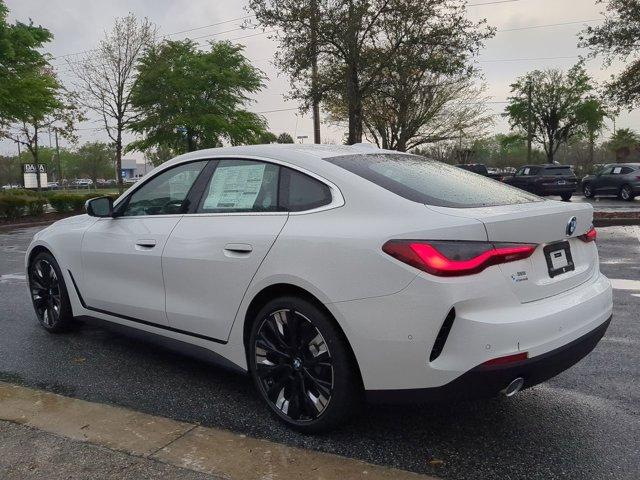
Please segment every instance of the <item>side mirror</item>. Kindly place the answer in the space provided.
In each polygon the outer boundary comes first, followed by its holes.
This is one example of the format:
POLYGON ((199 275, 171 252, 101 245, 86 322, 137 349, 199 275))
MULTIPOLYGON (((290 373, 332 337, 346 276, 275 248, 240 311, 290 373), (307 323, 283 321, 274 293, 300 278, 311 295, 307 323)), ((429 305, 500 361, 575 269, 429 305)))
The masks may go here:
POLYGON ((113 217, 113 198, 106 196, 86 200, 85 207, 86 211, 89 216, 98 217, 113 217))

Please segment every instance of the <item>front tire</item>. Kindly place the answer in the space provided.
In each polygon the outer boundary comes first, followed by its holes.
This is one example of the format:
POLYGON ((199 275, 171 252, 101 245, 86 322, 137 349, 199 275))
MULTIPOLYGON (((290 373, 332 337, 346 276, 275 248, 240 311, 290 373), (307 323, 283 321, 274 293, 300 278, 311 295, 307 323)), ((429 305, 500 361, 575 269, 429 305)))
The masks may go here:
POLYGON ((620 190, 619 193, 619 198, 626 201, 633 201, 634 199, 633 191, 629 185, 623 185, 620 190))
POLYGON ((29 264, 28 273, 28 279, 31 297, 36 315, 41 326, 46 330, 52 333, 57 333, 69 330, 73 324, 72 310, 63 276, 58 264, 53 256, 48 252, 43 251, 37 254, 29 264))
POLYGON ((583 193, 586 198, 592 198, 594 197, 594 193, 593 188, 590 183, 587 183, 583 185, 583 193))
POLYGON ((346 422, 353 413, 362 389, 354 359, 344 337, 329 315, 307 300, 290 296, 274 299, 262 308, 254 320, 249 341, 249 358, 250 372, 261 398, 278 418, 293 429, 307 433, 326 431, 346 422))

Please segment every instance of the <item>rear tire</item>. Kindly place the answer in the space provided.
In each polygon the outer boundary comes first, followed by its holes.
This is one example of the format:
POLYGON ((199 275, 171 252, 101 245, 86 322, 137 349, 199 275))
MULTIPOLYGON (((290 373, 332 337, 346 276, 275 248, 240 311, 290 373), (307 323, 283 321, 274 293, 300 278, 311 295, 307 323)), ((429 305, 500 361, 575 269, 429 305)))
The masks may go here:
POLYGON ((586 198, 593 198, 594 196, 593 187, 588 183, 587 183, 583 185, 583 193, 586 198))
POLYGON ((67 331, 74 325, 74 321, 71 307, 63 275, 54 257, 48 252, 43 251, 37 254, 30 263, 28 269, 28 280, 32 302, 36 315, 41 326, 50 333, 57 333, 67 331))
POLYGON ((347 422, 354 412, 362 392, 361 382, 354 359, 346 340, 330 316, 312 303, 302 298, 287 296, 271 300, 259 312, 253 322, 248 348, 250 374, 261 397, 275 416, 291 428, 306 433, 314 433, 329 430, 347 422))
POLYGON ((561 194, 561 199, 564 201, 569 201, 571 199, 572 195, 572 193, 563 193, 565 194, 561 194))
POLYGON ((633 201, 635 197, 631 188, 629 185, 623 185, 620 190, 618 195, 620 199, 627 201, 633 201))

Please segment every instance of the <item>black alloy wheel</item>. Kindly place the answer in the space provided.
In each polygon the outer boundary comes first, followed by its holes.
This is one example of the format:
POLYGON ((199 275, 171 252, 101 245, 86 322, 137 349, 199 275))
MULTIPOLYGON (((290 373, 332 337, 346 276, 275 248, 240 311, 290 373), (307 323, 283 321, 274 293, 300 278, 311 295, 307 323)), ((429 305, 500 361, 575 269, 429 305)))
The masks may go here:
POLYGON ((586 198, 592 198, 594 195, 591 184, 586 183, 588 184, 584 184, 583 189, 583 193, 586 198))
POLYGON ((631 188, 627 185, 625 185, 620 189, 619 196, 622 200, 628 201, 632 201, 634 198, 631 188))
POLYGON ((273 413, 290 426, 300 431, 315 432, 330 428, 344 421, 354 402, 360 389, 359 377, 355 374, 352 360, 344 341, 331 321, 313 305, 301 299, 290 298, 270 303, 258 317, 253 327, 250 342, 250 369, 258 391, 273 413))
POLYGON ((35 312, 41 325, 50 332, 58 332, 68 329, 72 321, 71 310, 66 288, 59 268, 53 257, 46 252, 42 252, 33 259, 28 270, 28 278, 31 297, 35 312))

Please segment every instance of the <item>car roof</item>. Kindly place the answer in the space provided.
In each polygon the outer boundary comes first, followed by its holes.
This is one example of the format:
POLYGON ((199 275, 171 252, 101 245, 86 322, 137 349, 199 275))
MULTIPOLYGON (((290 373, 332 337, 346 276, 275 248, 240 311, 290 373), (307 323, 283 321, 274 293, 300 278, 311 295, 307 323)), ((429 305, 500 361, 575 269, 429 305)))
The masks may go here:
POLYGON ((254 145, 223 147, 199 150, 181 155, 162 165, 169 165, 197 159, 243 156, 264 158, 283 161, 304 168, 316 163, 318 159, 357 154, 376 153, 401 153, 396 151, 383 150, 369 144, 341 145, 309 144, 268 144, 264 145, 254 145))

